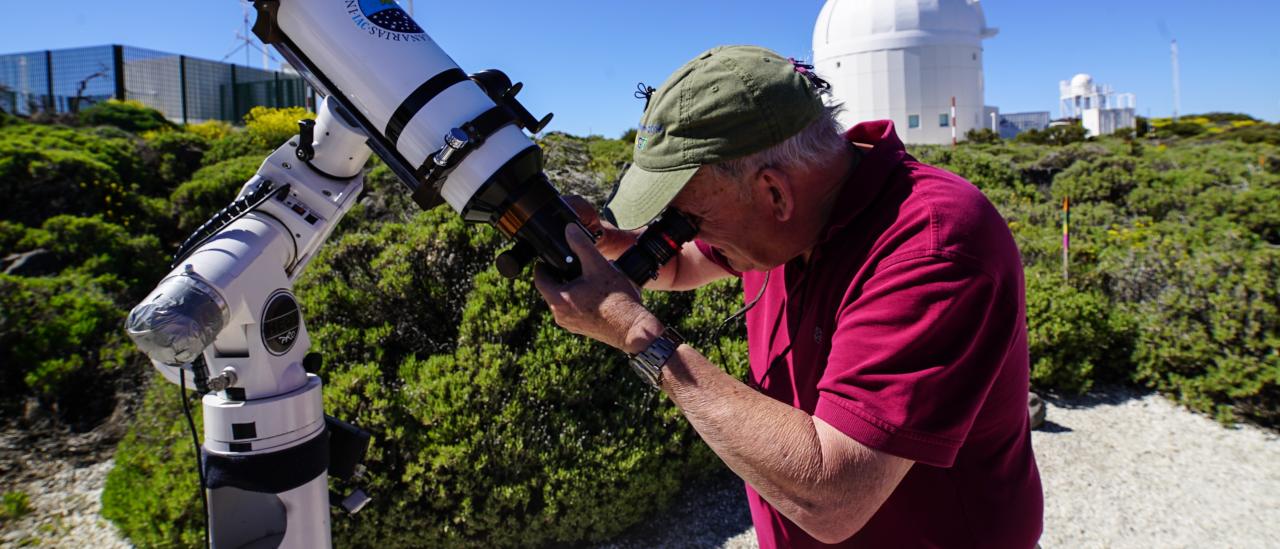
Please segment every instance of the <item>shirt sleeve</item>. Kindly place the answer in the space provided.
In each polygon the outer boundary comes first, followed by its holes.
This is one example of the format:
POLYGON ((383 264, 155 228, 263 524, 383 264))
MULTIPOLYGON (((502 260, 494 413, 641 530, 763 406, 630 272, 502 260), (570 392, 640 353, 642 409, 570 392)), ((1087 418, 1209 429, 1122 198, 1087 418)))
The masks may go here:
POLYGON ((819 398, 814 415, 866 446, 907 459, 939 467, 951 466, 1013 344, 1019 326, 1015 283, 1002 285, 976 268, 941 257, 927 256, 896 262, 869 278, 858 296, 843 306, 836 321, 827 367, 819 383, 819 398))

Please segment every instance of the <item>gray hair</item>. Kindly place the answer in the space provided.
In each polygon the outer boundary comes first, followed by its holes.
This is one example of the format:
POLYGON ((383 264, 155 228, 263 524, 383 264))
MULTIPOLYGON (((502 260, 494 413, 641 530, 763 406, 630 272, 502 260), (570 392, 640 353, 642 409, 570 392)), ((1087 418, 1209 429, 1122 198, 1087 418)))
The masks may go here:
POLYGON ((786 140, 763 151, 739 158, 704 166, 711 176, 728 181, 737 181, 764 168, 772 168, 788 170, 816 164, 836 154, 848 145, 842 134, 842 127, 838 120, 838 116, 843 110, 843 106, 839 104, 825 106, 823 115, 804 129, 786 140))

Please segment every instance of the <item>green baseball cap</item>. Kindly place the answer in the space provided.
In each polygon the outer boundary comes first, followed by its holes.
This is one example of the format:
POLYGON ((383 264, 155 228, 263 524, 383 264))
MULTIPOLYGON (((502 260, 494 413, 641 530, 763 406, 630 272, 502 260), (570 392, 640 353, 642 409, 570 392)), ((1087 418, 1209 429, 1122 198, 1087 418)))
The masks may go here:
POLYGON ((605 216, 622 229, 631 230, 648 224, 665 209, 701 166, 748 156, 783 142, 816 121, 824 113, 824 104, 817 86, 792 61, 764 48, 749 46, 722 46, 704 52, 674 72, 664 84, 654 92, 639 125, 635 142, 633 162, 620 181, 605 209, 605 216))

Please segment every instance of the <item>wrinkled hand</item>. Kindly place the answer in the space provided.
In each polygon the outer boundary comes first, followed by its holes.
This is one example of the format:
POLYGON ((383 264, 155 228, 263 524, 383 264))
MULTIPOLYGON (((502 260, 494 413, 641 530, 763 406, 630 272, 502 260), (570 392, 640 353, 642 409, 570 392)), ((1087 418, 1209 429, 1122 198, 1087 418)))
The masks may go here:
POLYGON ((579 259, 583 273, 577 278, 561 284, 540 264, 535 270, 535 285, 548 304, 558 325, 573 333, 586 336, 629 353, 639 352, 661 333, 662 325, 642 304, 639 290, 598 251, 587 234, 573 224, 566 226, 566 239, 571 249, 579 259))
POLYGON ((576 195, 563 195, 563 199, 575 212, 585 227, 593 234, 597 235, 596 246, 606 258, 615 259, 627 250, 635 242, 637 237, 634 233, 622 230, 602 219, 594 206, 588 200, 576 195))

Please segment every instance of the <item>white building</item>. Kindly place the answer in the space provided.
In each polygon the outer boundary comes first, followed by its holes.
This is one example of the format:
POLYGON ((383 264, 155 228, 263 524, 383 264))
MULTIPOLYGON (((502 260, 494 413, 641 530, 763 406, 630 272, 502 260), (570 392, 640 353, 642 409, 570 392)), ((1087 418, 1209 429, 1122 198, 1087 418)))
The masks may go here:
POLYGON ((1121 128, 1136 128, 1134 95, 1129 93, 1121 94, 1115 93, 1110 86, 1095 84, 1091 76, 1083 73, 1075 75, 1070 81, 1060 81, 1060 114, 1062 118, 1079 119, 1090 137, 1110 134, 1121 128))
POLYGON ((987 27, 979 0, 826 0, 814 31, 814 62, 817 73, 831 83, 834 97, 847 108, 842 120, 846 127, 866 120, 893 119, 899 135, 906 143, 952 143, 953 135, 962 138, 969 129, 991 127, 990 116, 995 108, 984 108, 983 59, 982 40, 996 35, 997 29, 987 27), (955 107, 954 121, 952 114, 953 99, 955 107))

